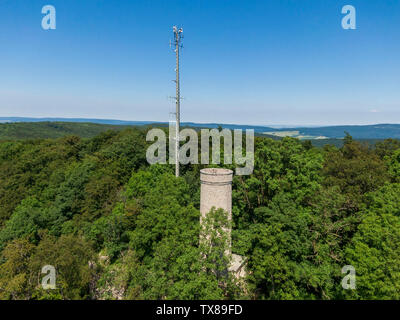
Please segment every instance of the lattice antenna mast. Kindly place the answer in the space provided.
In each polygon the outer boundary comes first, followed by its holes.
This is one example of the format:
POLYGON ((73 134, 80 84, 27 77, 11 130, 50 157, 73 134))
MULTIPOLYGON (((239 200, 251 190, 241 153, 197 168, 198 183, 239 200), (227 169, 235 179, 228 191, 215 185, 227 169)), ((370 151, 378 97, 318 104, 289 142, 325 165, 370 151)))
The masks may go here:
POLYGON ((176 177, 179 177, 179 162, 180 132, 180 103, 181 99, 180 94, 180 76, 179 72, 180 64, 179 58, 180 52, 180 48, 182 48, 183 30, 182 28, 178 28, 177 26, 173 26, 174 38, 174 42, 176 57, 176 81, 175 79, 176 87, 176 124, 175 147, 175 155, 176 169, 175 174, 176 172, 176 177))

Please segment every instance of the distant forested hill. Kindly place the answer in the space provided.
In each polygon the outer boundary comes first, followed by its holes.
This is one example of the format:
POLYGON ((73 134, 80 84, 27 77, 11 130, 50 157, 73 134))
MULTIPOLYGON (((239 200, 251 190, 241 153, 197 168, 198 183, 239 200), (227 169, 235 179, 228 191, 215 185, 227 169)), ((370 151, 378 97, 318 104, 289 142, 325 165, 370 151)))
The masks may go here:
POLYGON ((75 135, 84 138, 90 138, 95 136, 102 132, 109 130, 114 130, 119 131, 130 127, 125 125, 115 125, 91 123, 54 122, 37 122, 33 123, 27 122, 18 122, 16 123, 0 123, 0 140, 15 140, 24 139, 47 138, 58 138, 70 135, 75 135))
MULTIPOLYGON (((269 136, 285 136, 286 132, 288 136, 297 137, 304 139, 323 136, 329 139, 341 139, 345 136, 346 132, 356 139, 386 139, 393 138, 400 139, 400 124, 385 124, 363 125, 324 126, 318 127, 290 127, 280 128, 265 126, 248 125, 242 124, 207 123, 181 122, 182 126, 198 128, 216 128, 220 127, 230 129, 254 129, 256 134, 266 134, 269 136), (295 132, 298 134, 293 134, 295 132)), ((129 121, 106 119, 67 118, 33 118, 11 117, 0 117, 0 123, 12 123, 41 122, 85 123, 130 126, 144 126, 149 125, 168 126, 168 122, 142 121, 129 121)))
POLYGON ((348 132, 353 138, 358 139, 377 139, 400 138, 400 124, 378 124, 376 125, 363 125, 331 126, 323 127, 307 128, 285 129, 285 131, 290 130, 298 130, 301 134, 305 135, 320 136, 325 136, 331 138, 342 138, 345 136, 345 132, 348 132))
MULTIPOLYGON (((98 123, 45 121, 47 122, 26 122, 4 123, 0 123, 0 140, 13 140, 36 139, 51 139, 64 137, 72 135, 78 136, 82 138, 91 138, 103 132, 110 130, 117 131, 121 131, 129 128, 146 126, 145 124, 137 125, 105 124, 98 123)), ((330 139, 319 139, 311 140, 313 145, 317 147, 322 147, 328 144, 340 147, 343 145, 343 140, 332 138, 330 139)), ((383 139, 356 139, 361 142, 370 145, 374 145, 383 139)), ((264 134, 263 134, 256 130, 255 135, 278 140, 282 139, 282 137, 264 134)), ((198 130, 207 126, 193 123, 185 123, 184 126, 192 127, 198 130)), ((167 127, 167 124, 157 123, 157 126, 162 127, 167 127)), ((236 129, 239 127, 232 125, 226 125, 231 129, 236 129)), ((210 124, 209 128, 217 128, 217 124, 210 124)))

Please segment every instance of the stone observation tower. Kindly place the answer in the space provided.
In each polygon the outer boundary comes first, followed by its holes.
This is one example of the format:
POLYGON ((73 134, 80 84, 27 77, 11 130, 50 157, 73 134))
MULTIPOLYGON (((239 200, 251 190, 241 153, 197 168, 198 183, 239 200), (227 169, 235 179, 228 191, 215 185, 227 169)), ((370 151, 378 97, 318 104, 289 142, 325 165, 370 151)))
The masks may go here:
MULTIPOLYGON (((200 224, 214 206, 216 210, 221 208, 228 213, 228 220, 232 222, 232 189, 233 171, 228 169, 218 168, 205 168, 200 171, 201 194, 200 195, 200 210, 201 214, 200 219, 200 224)), ((232 257, 232 265, 229 267, 229 271, 234 272, 237 277, 242 277, 245 275, 243 258, 241 256, 233 254, 232 257)), ((226 230, 229 237, 229 249, 226 254, 231 254, 231 229, 226 230)))
MULTIPOLYGON (((214 206, 217 209, 221 208, 228 213, 228 220, 232 221, 232 187, 233 171, 228 169, 218 168, 207 168, 200 171, 201 192, 200 201, 200 213, 201 211, 200 224, 202 221, 214 206)), ((230 230, 226 231, 230 234, 230 230)))

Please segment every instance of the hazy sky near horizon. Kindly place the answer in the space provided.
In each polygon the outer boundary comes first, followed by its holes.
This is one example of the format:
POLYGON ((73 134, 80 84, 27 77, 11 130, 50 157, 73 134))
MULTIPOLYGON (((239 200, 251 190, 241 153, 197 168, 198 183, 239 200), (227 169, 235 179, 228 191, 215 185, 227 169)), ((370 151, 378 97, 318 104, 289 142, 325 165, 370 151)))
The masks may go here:
POLYGON ((187 0, 183 1, 129 0, 0 0, 0 116, 106 118, 110 119, 168 121, 175 107, 174 102, 167 97, 175 94, 174 81, 175 55, 169 44, 175 24, 183 27, 185 37, 181 61, 182 121, 272 125, 321 125, 346 124, 400 123, 400 0, 352 0, 340 1, 310 0, 187 0), (342 7, 349 4, 356 8, 357 30, 342 30, 342 7), (49 4, 56 8, 56 30, 42 30, 42 6, 49 4))

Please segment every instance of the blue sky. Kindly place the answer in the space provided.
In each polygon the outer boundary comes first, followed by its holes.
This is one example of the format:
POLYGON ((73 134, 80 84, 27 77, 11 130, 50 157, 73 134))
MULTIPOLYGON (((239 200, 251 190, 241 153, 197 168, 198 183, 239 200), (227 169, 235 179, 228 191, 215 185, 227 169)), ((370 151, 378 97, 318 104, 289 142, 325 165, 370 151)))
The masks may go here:
POLYGON ((175 104, 166 97, 174 95, 174 52, 169 47, 173 24, 183 26, 185 35, 181 69, 182 93, 182 121, 272 125, 306 125, 400 123, 400 0, 331 1, 319 0, 188 0, 184 1, 128 0, 0 0, 0 116, 59 117, 81 117, 138 120, 168 121, 175 104), (341 8, 346 4, 354 5, 357 15, 357 30, 344 30, 341 26, 341 8), (42 6, 52 4, 56 8, 57 30, 45 30, 41 28, 42 6))

